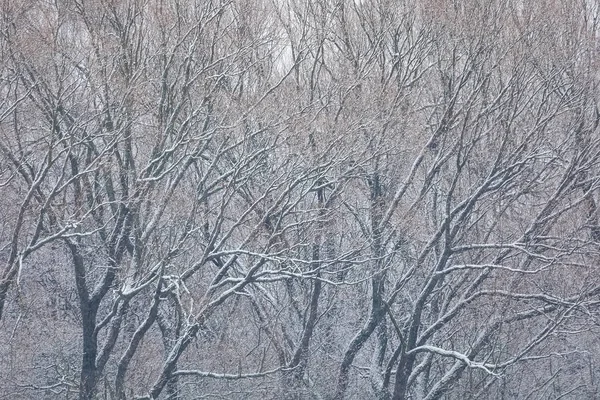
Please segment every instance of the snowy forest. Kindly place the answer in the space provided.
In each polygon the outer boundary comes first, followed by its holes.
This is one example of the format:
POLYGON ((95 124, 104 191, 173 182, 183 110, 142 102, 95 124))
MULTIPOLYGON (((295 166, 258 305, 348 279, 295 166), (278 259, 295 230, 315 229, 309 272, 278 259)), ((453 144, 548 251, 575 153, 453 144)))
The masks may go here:
POLYGON ((3 0, 0 5, 0 399, 155 400, 230 399, 271 400, 338 400, 599 399, 600 387, 600 4, 595 0, 3 0))

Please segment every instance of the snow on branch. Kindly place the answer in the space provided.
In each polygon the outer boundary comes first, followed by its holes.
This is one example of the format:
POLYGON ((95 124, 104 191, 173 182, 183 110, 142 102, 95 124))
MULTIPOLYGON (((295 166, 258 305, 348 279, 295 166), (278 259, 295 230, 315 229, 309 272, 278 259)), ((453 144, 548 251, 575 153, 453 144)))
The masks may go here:
POLYGON ((221 373, 223 374, 193 370, 180 370, 173 372, 173 376, 193 376, 207 378, 211 378, 229 380, 247 379, 264 377, 270 375, 283 371, 289 371, 294 368, 288 368, 280 367, 275 369, 263 372, 243 374, 241 373, 235 374, 231 374, 221 373))
POLYGON ((496 366, 493 364, 486 364, 473 361, 463 354, 455 351, 450 350, 446 350, 438 347, 427 345, 422 345, 424 346, 419 346, 407 352, 407 355, 414 354, 421 352, 427 352, 439 355, 445 357, 450 357, 461 361, 471 368, 483 369, 486 373, 496 376, 498 375, 489 369, 496 369, 496 366))

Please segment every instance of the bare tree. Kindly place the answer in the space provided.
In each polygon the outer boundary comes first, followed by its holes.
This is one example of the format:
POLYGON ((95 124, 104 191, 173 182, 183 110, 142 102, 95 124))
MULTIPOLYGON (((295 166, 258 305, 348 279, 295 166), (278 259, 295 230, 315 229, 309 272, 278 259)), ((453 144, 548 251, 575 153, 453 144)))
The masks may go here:
POLYGON ((577 374, 584 364, 595 365, 597 357, 585 354, 594 348, 600 284, 597 279, 599 154, 596 38, 598 8, 589 2, 524 4, 516 1, 455 2, 327 1, 97 1, 6 3, 2 9, 0 99, 0 186, 3 192, 0 238, 0 359, 9 361, 10 377, 0 379, 0 396, 44 395, 48 397, 182 399, 213 395, 229 398, 371 398, 388 399, 593 397, 597 393, 595 376, 577 374), (548 370, 527 382, 519 378, 535 368, 548 370))

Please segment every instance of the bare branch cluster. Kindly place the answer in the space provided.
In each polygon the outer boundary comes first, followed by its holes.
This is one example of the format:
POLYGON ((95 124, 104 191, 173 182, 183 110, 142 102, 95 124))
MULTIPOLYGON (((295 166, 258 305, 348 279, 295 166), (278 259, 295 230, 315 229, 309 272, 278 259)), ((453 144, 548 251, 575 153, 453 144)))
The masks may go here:
POLYGON ((99 0, 45 1, 5 1, 0 14, 0 398, 157 399, 232 398, 351 399, 597 398, 600 391, 595 369, 598 364, 600 213, 599 7, 593 1, 516 1, 263 0, 125 1, 99 0))

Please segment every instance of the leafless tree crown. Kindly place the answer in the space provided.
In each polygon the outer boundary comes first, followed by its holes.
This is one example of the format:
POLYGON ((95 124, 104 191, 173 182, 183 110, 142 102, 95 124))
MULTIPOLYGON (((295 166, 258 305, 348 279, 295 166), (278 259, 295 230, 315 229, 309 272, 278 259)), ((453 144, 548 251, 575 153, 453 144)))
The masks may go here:
POLYGON ((0 5, 0 399, 372 399, 599 399, 600 235, 600 6, 593 0, 395 0, 55 0, 4 0, 0 5))

